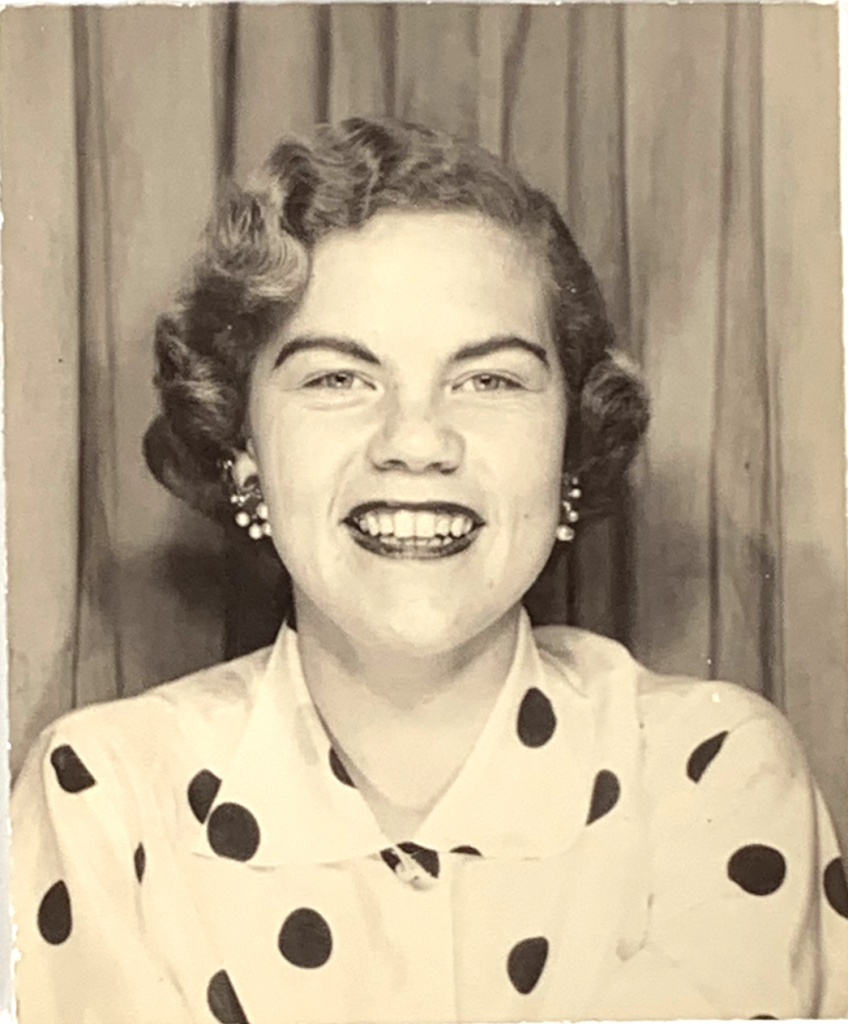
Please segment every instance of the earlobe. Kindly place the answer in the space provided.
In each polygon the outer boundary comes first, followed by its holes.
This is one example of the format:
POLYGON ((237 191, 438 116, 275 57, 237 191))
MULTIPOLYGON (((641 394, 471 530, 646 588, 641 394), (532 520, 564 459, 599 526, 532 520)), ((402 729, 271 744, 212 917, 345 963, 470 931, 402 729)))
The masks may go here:
POLYGON ((244 488, 251 478, 257 478, 259 474, 258 466, 252 441, 248 439, 245 451, 240 452, 233 457, 232 471, 232 478, 237 487, 244 488))
POLYGON ((234 518, 237 525, 245 529, 252 540, 258 540, 271 536, 271 526, 268 520, 268 509, 263 496, 259 476, 259 471, 252 444, 248 441, 244 450, 236 453, 222 462, 222 470, 229 495, 229 500, 234 509, 234 518))

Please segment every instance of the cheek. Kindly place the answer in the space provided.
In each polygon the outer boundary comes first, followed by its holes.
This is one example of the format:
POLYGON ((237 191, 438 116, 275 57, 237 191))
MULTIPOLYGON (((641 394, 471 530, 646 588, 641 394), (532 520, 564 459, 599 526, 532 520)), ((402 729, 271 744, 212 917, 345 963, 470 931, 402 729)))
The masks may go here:
POLYGON ((282 412, 272 406, 263 408, 260 404, 251 418, 252 438, 263 493, 269 508, 275 535, 279 533, 281 527, 290 521, 298 503, 298 495, 313 488, 310 480, 310 467, 315 468, 316 463, 303 456, 302 441, 282 412), (284 511, 286 515, 282 522, 278 519, 284 511))
POLYGON ((360 433, 349 423, 349 429, 340 429, 331 423, 331 417, 311 416, 281 403, 280 407, 265 411, 263 416, 257 416, 254 442, 262 487, 269 510, 274 535, 283 544, 288 538, 318 535, 315 528, 319 523, 334 522, 339 514, 339 500, 354 469, 362 444, 360 433))
POLYGON ((500 443, 492 447, 500 468, 499 472, 506 494, 512 494, 521 508, 521 518, 529 520, 549 516, 551 509, 558 508, 561 489, 564 443, 564 429, 558 417, 551 417, 547 420, 530 425, 499 439, 500 443))

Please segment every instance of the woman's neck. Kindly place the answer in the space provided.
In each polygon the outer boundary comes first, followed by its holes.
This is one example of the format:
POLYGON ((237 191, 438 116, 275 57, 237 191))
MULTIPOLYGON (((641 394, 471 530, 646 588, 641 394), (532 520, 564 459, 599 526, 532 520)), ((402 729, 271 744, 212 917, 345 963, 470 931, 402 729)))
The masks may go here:
POLYGON ((520 616, 518 607, 458 650, 430 656, 358 644, 343 635, 304 602, 298 603, 298 646, 308 689, 342 760, 380 821, 379 807, 385 808, 382 824, 393 806, 401 815, 418 812, 422 817, 458 774, 482 730, 509 671, 516 646, 520 616))

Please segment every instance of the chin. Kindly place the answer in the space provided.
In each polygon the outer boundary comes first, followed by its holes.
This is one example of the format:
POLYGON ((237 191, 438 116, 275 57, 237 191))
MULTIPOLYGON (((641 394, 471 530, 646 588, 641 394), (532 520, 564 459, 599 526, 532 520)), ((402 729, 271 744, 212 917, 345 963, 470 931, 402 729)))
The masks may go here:
POLYGON ((365 622, 359 616, 357 622, 349 622, 346 630, 353 640, 359 639, 368 645, 410 657, 438 657, 459 650, 506 616, 513 606, 488 610, 476 606, 473 616, 465 614, 458 610, 423 608, 413 600, 396 603, 391 609, 376 610, 365 622))
POLYGON ((403 657, 421 658, 442 656, 461 649, 510 616, 520 605, 522 597, 532 581, 530 566, 522 566, 523 572, 506 572, 501 559, 487 570, 442 576, 440 562, 406 568, 404 564, 385 559, 390 571, 365 577, 352 573, 336 574, 333 587, 327 587, 326 576, 315 574, 315 565, 301 588, 295 584, 295 601, 300 622, 302 609, 308 617, 346 639, 347 643, 403 657))

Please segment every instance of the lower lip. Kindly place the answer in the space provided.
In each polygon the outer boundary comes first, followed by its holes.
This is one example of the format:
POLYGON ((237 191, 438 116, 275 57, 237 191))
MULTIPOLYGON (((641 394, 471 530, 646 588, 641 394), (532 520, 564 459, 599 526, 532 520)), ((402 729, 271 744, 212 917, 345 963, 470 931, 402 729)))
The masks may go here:
POLYGON ((458 538, 451 537, 449 543, 437 547, 419 546, 412 542, 401 541, 391 543, 395 540, 392 536, 387 544, 381 537, 363 533, 357 527, 347 526, 348 530, 356 544, 372 553, 386 558, 400 560, 430 560, 447 558, 458 554, 467 549, 474 542, 481 527, 475 527, 468 533, 458 538))

